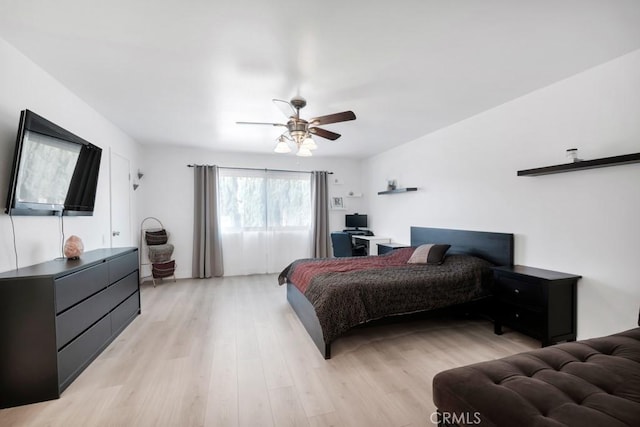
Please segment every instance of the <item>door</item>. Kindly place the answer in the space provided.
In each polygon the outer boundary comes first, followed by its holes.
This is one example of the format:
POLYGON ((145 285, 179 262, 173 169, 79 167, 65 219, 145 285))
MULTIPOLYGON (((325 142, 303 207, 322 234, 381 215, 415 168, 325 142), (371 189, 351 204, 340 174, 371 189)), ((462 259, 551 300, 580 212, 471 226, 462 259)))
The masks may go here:
POLYGON ((130 220, 130 198, 131 194, 130 167, 130 163, 128 159, 112 151, 110 153, 110 182, 111 204, 111 247, 121 247, 132 246, 130 220))

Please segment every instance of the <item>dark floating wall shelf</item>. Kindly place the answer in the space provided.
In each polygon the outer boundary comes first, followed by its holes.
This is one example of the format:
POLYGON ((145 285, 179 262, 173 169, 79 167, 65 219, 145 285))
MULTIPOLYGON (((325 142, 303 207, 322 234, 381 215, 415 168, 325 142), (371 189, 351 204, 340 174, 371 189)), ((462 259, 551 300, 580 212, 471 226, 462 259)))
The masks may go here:
POLYGON ((417 191, 417 188, 415 187, 411 187, 407 188, 398 188, 393 190, 389 190, 378 192, 378 195, 388 194, 403 193, 413 191, 417 191))
POLYGON ((630 154, 590 160, 585 160, 577 162, 550 166, 524 170, 517 171, 517 176, 536 176, 550 174, 561 173, 581 170, 597 168, 636 163, 640 163, 640 153, 633 153, 635 154, 630 154))

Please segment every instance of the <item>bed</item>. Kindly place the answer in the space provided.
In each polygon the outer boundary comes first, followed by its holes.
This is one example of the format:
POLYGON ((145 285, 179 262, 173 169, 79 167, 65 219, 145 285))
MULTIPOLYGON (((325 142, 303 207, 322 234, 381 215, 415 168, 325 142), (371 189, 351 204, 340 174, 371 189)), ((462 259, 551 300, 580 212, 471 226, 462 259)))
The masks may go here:
POLYGON ((331 358, 331 343, 341 335, 356 326, 379 319, 411 314, 465 304, 485 299, 489 296, 492 278, 491 265, 513 265, 513 234, 418 227, 411 227, 411 248, 403 248, 381 256, 358 257, 335 259, 311 259, 297 260, 285 268, 279 277, 279 283, 287 285, 287 299, 315 344, 325 359, 331 358), (428 243, 452 245, 442 265, 410 265, 406 263, 414 248, 428 243))

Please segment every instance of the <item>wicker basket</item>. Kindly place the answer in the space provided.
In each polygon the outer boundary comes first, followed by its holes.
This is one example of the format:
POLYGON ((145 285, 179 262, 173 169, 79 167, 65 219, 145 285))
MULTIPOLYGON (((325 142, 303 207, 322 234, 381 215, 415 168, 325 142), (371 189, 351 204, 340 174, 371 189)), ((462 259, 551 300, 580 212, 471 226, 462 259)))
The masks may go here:
POLYGON ((161 245, 166 244, 168 240, 168 236, 165 229, 154 231, 145 231, 145 239, 148 246, 161 245))
POLYGON ((152 263, 152 274, 153 278, 164 278, 169 277, 174 275, 175 267, 175 262, 176 261, 172 260, 167 262, 161 263, 152 263))

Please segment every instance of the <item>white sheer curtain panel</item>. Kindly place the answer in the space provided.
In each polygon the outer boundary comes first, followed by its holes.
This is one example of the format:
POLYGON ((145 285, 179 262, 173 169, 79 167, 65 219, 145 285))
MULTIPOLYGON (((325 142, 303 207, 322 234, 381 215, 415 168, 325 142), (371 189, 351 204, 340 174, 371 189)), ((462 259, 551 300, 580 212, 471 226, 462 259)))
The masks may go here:
POLYGON ((219 184, 219 207, 225 275, 238 275, 272 273, 279 272, 295 259, 310 257, 311 229, 311 194, 310 173, 281 172, 258 170, 226 169, 221 168, 219 184))

